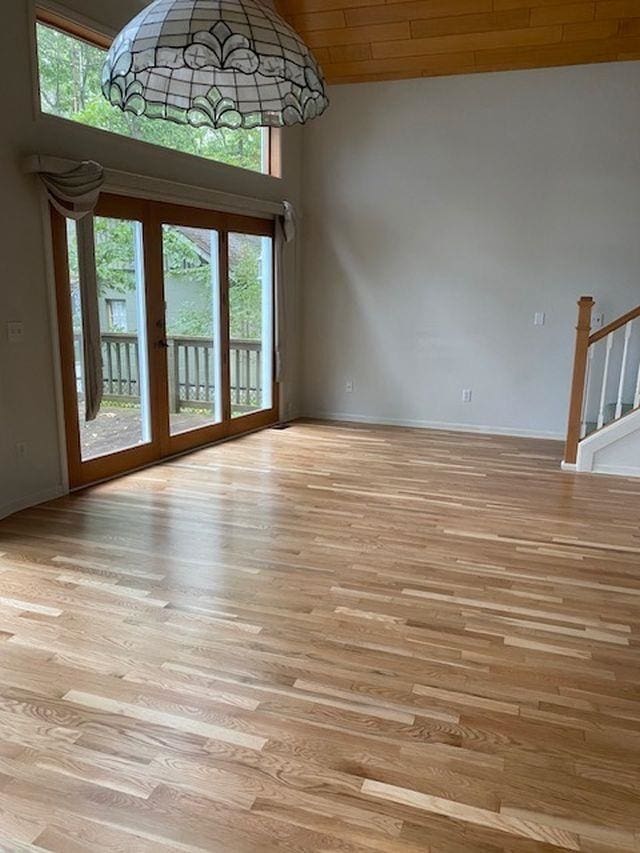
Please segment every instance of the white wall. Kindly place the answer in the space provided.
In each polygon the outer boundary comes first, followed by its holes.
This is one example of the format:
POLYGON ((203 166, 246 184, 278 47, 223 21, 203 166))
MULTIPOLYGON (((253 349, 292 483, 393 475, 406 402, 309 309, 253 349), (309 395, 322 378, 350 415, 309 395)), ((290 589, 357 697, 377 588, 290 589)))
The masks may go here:
POLYGON ((332 87, 329 112, 304 130, 303 193, 305 220, 304 284, 304 413, 377 421, 455 425, 516 433, 562 436, 565 431, 577 298, 592 293, 608 320, 640 303, 640 62, 332 87), (546 326, 533 326, 536 311, 546 311, 546 326), (462 388, 473 388, 472 403, 461 403, 462 388), (344 390, 348 380, 355 384, 352 394, 344 390))
MULTIPOLYGON (((0 129, 0 186, 3 197, 0 248, 0 515, 61 492, 64 480, 55 389, 55 356, 51 338, 45 258, 45 232, 36 178, 23 176, 20 163, 27 154, 40 153, 79 159, 95 159, 108 167, 177 180, 185 183, 272 200, 286 198, 299 205, 301 133, 295 130, 284 132, 284 177, 280 180, 165 150, 46 116, 40 116, 34 106, 34 84, 30 59, 32 51, 31 0, 13 0, 3 3, 0 74, 7 83, 3 88, 3 119, 0 129), (26 331, 24 343, 10 345, 7 340, 6 321, 22 320, 26 331), (28 453, 24 460, 17 457, 15 444, 26 441, 28 453)), ((64 6, 104 25, 104 29, 116 31, 145 4, 140 0, 65 0, 64 6)), ((288 279, 294 293, 297 270, 295 251, 288 252, 288 279)), ((289 395, 295 398, 296 370, 291 373, 289 395)), ((297 348, 296 329, 292 328, 291 350, 297 348)))

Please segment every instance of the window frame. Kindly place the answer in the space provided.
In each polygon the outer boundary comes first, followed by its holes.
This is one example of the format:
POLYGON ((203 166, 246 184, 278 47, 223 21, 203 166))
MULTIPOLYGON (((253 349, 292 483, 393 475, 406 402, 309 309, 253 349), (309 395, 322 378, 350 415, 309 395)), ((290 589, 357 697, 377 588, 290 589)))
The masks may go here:
POLYGON ((282 158, 281 153, 282 137, 280 128, 262 128, 262 156, 263 168, 259 171, 238 166, 187 152, 175 150, 157 143, 130 137, 50 113, 43 110, 40 86, 40 69, 37 38, 37 25, 40 24, 59 31, 66 35, 83 41, 92 46, 105 50, 109 49, 113 41, 112 37, 53 9, 45 5, 36 4, 33 20, 33 32, 35 64, 34 68, 35 98, 37 106, 37 115, 48 120, 62 121, 113 136, 118 136, 138 144, 149 145, 209 163, 213 163, 255 174, 276 178, 282 178, 282 158))

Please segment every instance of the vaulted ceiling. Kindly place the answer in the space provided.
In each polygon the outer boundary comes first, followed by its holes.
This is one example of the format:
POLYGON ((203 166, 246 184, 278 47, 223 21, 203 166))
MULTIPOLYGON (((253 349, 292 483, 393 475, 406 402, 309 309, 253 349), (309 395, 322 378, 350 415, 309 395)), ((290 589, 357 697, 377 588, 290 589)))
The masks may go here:
POLYGON ((353 82, 565 65, 607 61, 640 59, 640 0, 602 0, 571 2, 563 0, 391 0, 276 0, 279 10, 312 48, 330 83, 353 82))

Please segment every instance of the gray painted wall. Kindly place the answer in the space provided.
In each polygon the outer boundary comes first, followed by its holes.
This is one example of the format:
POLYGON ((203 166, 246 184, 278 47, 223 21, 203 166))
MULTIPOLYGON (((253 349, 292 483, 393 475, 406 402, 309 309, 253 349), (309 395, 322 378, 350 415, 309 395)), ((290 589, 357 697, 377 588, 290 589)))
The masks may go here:
MULTIPOLYGON (((0 510, 0 515, 61 492, 65 481, 55 384, 56 362, 51 332, 45 248, 46 235, 37 180, 21 173, 22 158, 34 152, 76 159, 94 159, 109 167, 270 200, 286 198, 299 205, 301 131, 284 132, 284 177, 280 180, 199 159, 39 114, 35 104, 35 85, 30 58, 32 54, 31 0, 13 0, 3 3, 3 48, 0 54, 0 74, 11 83, 3 88, 3 122, 0 128, 0 188, 5 201, 0 232, 0 510), (9 345, 5 324, 13 319, 25 324, 25 342, 9 345), (16 443, 27 443, 27 458, 18 458, 16 443)), ((142 0, 65 0, 63 5, 116 31, 143 6, 142 0)), ((295 400, 297 381, 297 249, 288 250, 286 263, 292 316, 290 350, 295 356, 287 381, 289 398, 295 400)))
POLYGON ((582 294, 594 294, 608 321, 640 302, 640 62, 333 87, 331 108, 321 120, 305 129, 303 168, 305 227, 304 268, 304 410, 306 414, 563 436, 566 421, 577 298, 582 294), (533 326, 534 313, 546 312, 545 326, 533 326), (464 388, 473 390, 472 403, 461 403, 464 388))

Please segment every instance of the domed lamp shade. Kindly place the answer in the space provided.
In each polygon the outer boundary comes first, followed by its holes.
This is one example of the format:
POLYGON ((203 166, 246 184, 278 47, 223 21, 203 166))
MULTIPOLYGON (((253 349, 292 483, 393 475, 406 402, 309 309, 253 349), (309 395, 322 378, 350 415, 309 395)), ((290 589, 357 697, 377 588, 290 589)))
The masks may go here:
POLYGON ((321 114, 328 105, 322 73, 310 51, 291 27, 272 9, 258 0, 155 0, 128 24, 116 38, 109 52, 103 71, 103 94, 114 106, 136 115, 162 119, 196 127, 230 128, 279 127, 303 123, 321 114))

